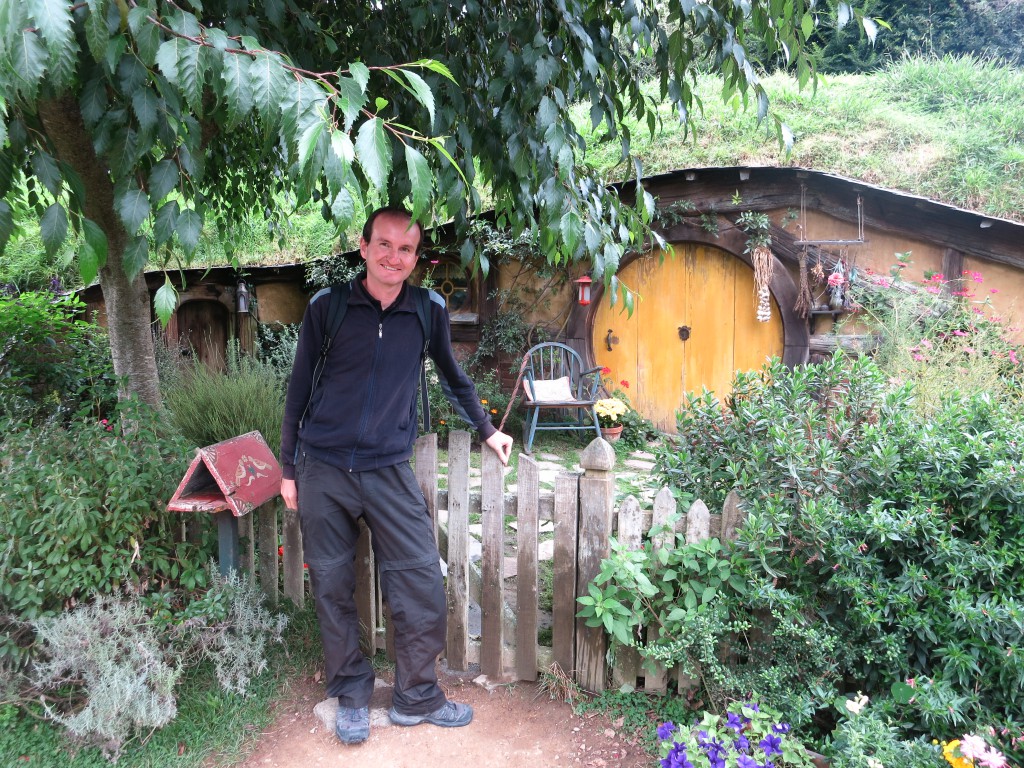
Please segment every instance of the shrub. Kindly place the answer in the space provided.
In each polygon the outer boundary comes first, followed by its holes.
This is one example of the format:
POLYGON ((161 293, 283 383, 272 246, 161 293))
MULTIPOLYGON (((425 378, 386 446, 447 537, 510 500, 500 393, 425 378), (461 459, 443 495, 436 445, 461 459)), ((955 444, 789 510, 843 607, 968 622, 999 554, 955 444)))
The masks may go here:
POLYGON ((27 293, 11 296, 0 294, 0 417, 37 421, 55 414, 65 418, 82 409, 98 418, 108 413, 116 400, 117 392, 111 364, 109 345, 105 332, 96 325, 77 318, 84 312, 84 305, 75 297, 57 297, 49 293, 27 293))
POLYGON ((750 512, 739 542, 755 565, 755 590, 776 604, 792 603, 810 623, 843 638, 852 653, 840 663, 851 684, 871 695, 911 676, 933 680, 928 720, 922 709, 912 725, 916 732, 950 736, 964 723, 987 717, 1017 719, 1022 711, 1016 691, 1024 682, 1024 659, 1019 651, 1024 611, 1024 578, 1019 543, 1024 535, 1024 490, 1017 477, 1024 458, 1024 426, 1012 411, 982 393, 950 394, 924 419, 914 407, 912 385, 905 384, 889 391, 887 377, 869 359, 848 360, 838 355, 821 364, 789 370, 776 361, 757 374, 737 376, 734 395, 723 405, 709 395, 694 398, 680 414, 678 440, 658 454, 659 471, 682 491, 718 505, 728 490, 738 489, 750 512))
POLYGON ((35 428, 15 424, 0 432, 0 459, 5 483, 0 484, 0 617, 4 630, 0 637, 0 658, 16 662, 24 657, 16 622, 55 614, 96 594, 114 594, 127 582, 141 591, 167 584, 193 589, 204 584, 208 548, 175 541, 180 518, 165 508, 185 469, 189 455, 180 441, 163 433, 159 415, 131 401, 117 406, 109 422, 76 418, 66 426, 49 422, 35 428))
POLYGON ((85 705, 64 711, 50 704, 46 708, 47 715, 63 725, 78 739, 101 747, 104 753, 115 757, 131 733, 162 727, 173 719, 177 711, 173 689, 181 669, 166 656, 153 625, 148 622, 144 609, 137 601, 104 596, 93 603, 56 616, 41 618, 34 623, 45 659, 37 664, 36 683, 45 690, 73 687, 85 690, 85 705))
POLYGON ((844 716, 832 734, 825 749, 833 768, 875 768, 880 765, 904 768, 948 768, 940 747, 923 738, 909 740, 902 738, 900 724, 874 705, 869 706, 867 698, 862 696, 854 700, 847 700, 841 703, 840 714, 844 716))

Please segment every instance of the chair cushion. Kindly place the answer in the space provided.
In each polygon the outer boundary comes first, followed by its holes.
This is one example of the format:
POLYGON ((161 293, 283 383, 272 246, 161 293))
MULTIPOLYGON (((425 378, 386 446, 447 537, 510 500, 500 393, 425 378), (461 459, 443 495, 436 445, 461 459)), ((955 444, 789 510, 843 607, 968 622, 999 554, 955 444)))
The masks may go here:
POLYGON ((571 391, 568 375, 560 378, 551 380, 537 380, 532 383, 528 381, 524 382, 525 392, 528 400, 536 402, 559 402, 572 401, 574 397, 571 391))

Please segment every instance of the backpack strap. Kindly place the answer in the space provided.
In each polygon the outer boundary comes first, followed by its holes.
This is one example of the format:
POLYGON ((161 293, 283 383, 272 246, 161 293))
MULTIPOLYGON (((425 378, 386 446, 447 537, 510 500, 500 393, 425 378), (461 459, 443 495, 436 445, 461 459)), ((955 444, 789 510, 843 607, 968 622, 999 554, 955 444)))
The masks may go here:
POLYGON ((300 429, 312 404, 313 398, 323 372, 330 347, 340 328, 344 319, 352 289, 350 283, 339 283, 331 286, 330 293, 330 302, 323 331, 322 342, 319 357, 314 367, 309 398, 299 422, 300 429))
POLYGON ((421 357, 421 369, 420 386, 422 406, 423 430, 425 434, 430 431, 430 419, 428 386, 426 370, 426 359, 429 352, 430 342, 432 335, 432 319, 430 290, 418 287, 413 287, 417 314, 424 334, 424 345, 421 357))

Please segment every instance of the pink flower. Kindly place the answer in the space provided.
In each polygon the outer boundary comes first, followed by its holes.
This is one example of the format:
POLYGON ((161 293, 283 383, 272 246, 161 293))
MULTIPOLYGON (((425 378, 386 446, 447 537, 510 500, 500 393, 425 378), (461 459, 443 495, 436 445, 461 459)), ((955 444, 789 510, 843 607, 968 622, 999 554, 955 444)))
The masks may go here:
POLYGON ((998 289, 990 289, 990 293, 994 294, 999 292, 998 289))
POLYGON ((924 360, 924 356, 920 354, 916 353, 912 354, 912 359, 919 362, 924 360))
POLYGON ((1009 352, 1009 358, 1013 365, 1018 365, 1019 363, 1016 354, 1015 350, 1011 349, 1009 352))
POLYGON ((836 273, 832 273, 829 277, 827 282, 830 287, 838 287, 843 285, 846 281, 842 274, 836 273))
POLYGON ((622 380, 621 382, 620 380, 620 385, 625 388, 629 388, 629 382, 626 380, 622 380))
POLYGON ((958 329, 952 331, 952 335, 957 336, 964 337, 962 336, 967 336, 967 333, 958 329))
POLYGON ((601 371, 602 375, 607 375, 611 373, 611 369, 609 367, 605 366, 606 367, 602 367, 601 371))
POLYGON ((963 735, 961 740, 960 747, 961 754, 968 759, 973 760, 980 758, 983 753, 988 750, 988 744, 980 737, 974 734, 963 735))
POLYGON ((979 755, 978 760, 979 764, 988 768, 1004 768, 1007 764, 1005 756, 997 750, 989 747, 983 754, 979 755))

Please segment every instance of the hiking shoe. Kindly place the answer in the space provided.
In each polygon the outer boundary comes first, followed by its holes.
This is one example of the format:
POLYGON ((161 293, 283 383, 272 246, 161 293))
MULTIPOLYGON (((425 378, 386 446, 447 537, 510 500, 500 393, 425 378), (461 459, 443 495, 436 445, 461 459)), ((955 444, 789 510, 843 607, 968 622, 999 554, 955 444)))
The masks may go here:
POLYGON ((469 705, 448 701, 438 709, 431 713, 419 715, 406 715, 398 713, 393 706, 389 711, 389 717, 394 724, 402 726, 412 726, 427 723, 443 727, 459 727, 467 725, 472 721, 473 711, 469 705))
POLYGON ((354 708, 344 707, 339 704, 336 717, 335 733, 340 741, 348 745, 362 743, 368 739, 370 730, 369 719, 369 707, 354 708))

